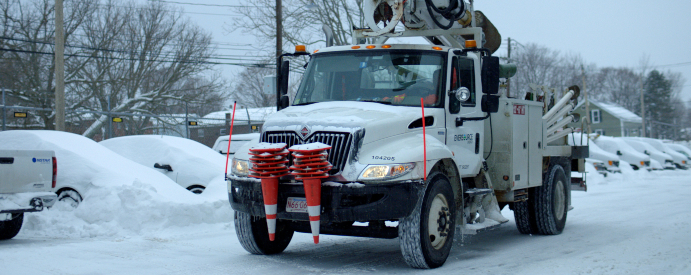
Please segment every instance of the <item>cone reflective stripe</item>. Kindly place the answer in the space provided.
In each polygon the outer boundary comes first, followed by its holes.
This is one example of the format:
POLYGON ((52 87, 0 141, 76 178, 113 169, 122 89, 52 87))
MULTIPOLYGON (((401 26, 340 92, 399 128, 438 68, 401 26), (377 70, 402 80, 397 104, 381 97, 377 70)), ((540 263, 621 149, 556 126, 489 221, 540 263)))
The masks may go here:
POLYGON ((333 167, 327 160, 328 154, 327 152, 331 147, 325 144, 319 143, 312 143, 303 145, 296 145, 289 148, 293 156, 293 164, 290 168, 291 174, 295 176, 296 180, 303 180, 304 187, 311 230, 315 244, 319 243, 320 218, 321 206, 321 179, 329 177, 328 171, 333 167))
POLYGON ((269 238, 270 242, 275 240, 275 235, 277 212, 278 188, 279 178, 288 174, 287 159, 289 151, 285 150, 286 144, 282 143, 270 144, 272 143, 260 143, 250 148, 250 175, 248 176, 261 179, 262 194, 264 202, 264 206, 267 224, 269 238))

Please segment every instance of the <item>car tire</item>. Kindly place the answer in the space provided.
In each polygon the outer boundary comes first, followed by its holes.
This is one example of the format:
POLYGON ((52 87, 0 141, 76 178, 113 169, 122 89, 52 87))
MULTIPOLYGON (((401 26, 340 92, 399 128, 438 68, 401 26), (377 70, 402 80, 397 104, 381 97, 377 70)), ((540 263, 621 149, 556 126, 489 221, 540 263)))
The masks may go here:
POLYGON ((567 179, 563 167, 557 164, 555 164, 550 167, 546 176, 543 180, 543 185, 539 187, 534 188, 535 194, 533 201, 533 206, 535 210, 535 216, 538 232, 544 235, 556 235, 561 233, 564 229, 567 217, 569 194, 567 185, 567 179))
POLYGON ((456 206, 452 188, 447 177, 440 173, 430 177, 429 185, 425 194, 421 197, 412 213, 407 217, 400 220, 398 228, 401 251, 405 261, 410 267, 425 269, 438 267, 444 264, 450 253, 455 233, 456 206))
POLYGON ((57 196, 58 201, 65 202, 71 205, 73 208, 77 208, 82 201, 82 198, 80 194, 76 190, 70 189, 63 189, 58 191, 57 196))
POLYGON ((186 189, 195 194, 201 194, 205 189, 205 187, 200 185, 192 185, 194 186, 190 186, 186 189))
POLYGON ((269 240, 266 218, 251 216, 250 214, 236 211, 234 216, 235 230, 240 243, 245 250, 253 254, 262 255, 278 254, 284 251, 291 241, 294 231, 289 225, 287 221, 277 220, 276 225, 276 232, 274 241, 269 240))
POLYGON ((21 229, 24 213, 16 213, 14 214, 10 214, 12 219, 4 221, 0 221, 0 240, 6 240, 14 238, 18 234, 21 229))

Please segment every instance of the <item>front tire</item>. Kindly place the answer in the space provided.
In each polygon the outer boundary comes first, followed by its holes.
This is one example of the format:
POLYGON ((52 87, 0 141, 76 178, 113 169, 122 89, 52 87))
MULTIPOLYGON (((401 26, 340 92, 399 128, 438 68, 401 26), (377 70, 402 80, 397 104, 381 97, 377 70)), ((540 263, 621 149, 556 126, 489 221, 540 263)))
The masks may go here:
POLYGON ((21 228, 23 222, 23 218, 24 214, 22 213, 18 213, 16 214, 10 214, 12 219, 4 221, 0 221, 0 240, 6 240, 11 239, 16 236, 19 232, 21 228))
POLYGON ((205 189, 205 187, 200 185, 195 185, 188 187, 187 190, 195 194, 202 194, 205 189))
POLYGON ((243 248, 250 253, 260 255, 267 255, 281 253, 287 248, 292 238, 294 231, 289 226, 286 221, 277 220, 275 240, 271 242, 269 239, 266 219, 262 217, 254 217, 247 213, 236 211, 234 218, 236 234, 243 248))
POLYGON ((400 220, 398 229, 402 254, 407 264, 414 268, 435 268, 444 264, 450 253, 455 232, 456 207, 452 188, 447 177, 438 173, 431 178, 428 189, 419 201, 413 212, 407 217, 400 220))
POLYGON ((543 185, 534 189, 535 195, 533 202, 535 211, 535 216, 538 232, 544 235, 556 235, 561 233, 564 229, 567 217, 569 195, 568 191, 567 180, 563 167, 555 163, 549 170, 544 180, 543 185))

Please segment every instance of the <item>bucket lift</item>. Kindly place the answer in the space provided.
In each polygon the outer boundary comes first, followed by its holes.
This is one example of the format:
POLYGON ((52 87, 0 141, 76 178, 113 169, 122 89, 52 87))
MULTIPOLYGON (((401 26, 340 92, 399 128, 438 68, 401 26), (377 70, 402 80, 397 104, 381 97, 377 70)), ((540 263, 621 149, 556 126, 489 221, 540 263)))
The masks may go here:
POLYGON ((353 37, 353 44, 362 44, 366 38, 374 38, 376 44, 383 44, 391 37, 422 37, 432 44, 460 48, 464 48, 465 39, 478 41, 478 47, 488 49, 493 53, 498 49, 501 43, 501 36, 495 27, 481 11, 474 11, 472 0, 468 4, 463 0, 365 0, 363 6, 365 20, 369 29, 355 29, 353 37))

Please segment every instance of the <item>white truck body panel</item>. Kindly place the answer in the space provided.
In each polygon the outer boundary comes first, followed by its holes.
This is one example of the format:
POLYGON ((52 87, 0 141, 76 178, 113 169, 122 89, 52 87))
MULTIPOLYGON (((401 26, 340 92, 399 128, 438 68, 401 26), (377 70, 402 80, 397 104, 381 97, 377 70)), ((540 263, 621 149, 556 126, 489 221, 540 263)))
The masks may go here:
POLYGON ((55 156, 53 151, 29 150, 0 150, 0 211, 7 213, 12 212, 39 211, 44 207, 52 206, 56 200, 56 195, 52 186, 53 174, 53 157, 55 156), (36 209, 35 201, 32 205, 33 198, 38 198, 42 200, 41 209, 36 209))

